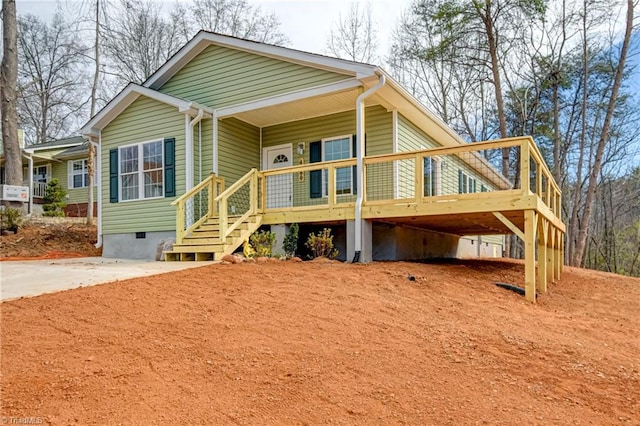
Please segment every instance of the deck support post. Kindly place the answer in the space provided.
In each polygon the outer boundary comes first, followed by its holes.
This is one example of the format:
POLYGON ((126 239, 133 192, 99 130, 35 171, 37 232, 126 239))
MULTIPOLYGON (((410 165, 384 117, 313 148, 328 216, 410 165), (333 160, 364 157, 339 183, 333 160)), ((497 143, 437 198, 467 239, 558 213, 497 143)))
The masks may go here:
POLYGON ((547 240, 546 259, 543 260, 546 262, 547 274, 547 282, 550 283, 555 281, 554 272, 555 266, 554 262, 556 258, 555 247, 555 227, 549 223, 547 233, 547 240))
POLYGON ((536 287, 539 293, 546 293, 548 282, 548 273, 547 254, 549 250, 548 247, 548 230, 549 222, 539 214, 540 220, 540 224, 538 224, 538 273, 536 287))
POLYGON ((563 271, 564 253, 563 243, 564 235, 560 230, 556 230, 556 259, 557 257, 556 265, 556 269, 555 274, 557 279, 559 279, 562 271, 563 271))
POLYGON ((525 251, 525 296, 526 300, 535 303, 536 299, 535 253, 536 231, 537 219, 535 210, 524 210, 524 219, 525 237, 524 241, 525 251))

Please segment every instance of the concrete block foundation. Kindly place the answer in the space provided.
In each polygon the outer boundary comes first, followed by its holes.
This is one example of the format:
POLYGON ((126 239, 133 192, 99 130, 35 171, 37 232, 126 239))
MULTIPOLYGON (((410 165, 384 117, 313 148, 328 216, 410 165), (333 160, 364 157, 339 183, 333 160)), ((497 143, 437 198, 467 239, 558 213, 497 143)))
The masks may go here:
POLYGON ((164 231, 160 232, 126 233, 120 234, 111 234, 103 235, 103 257, 108 258, 119 258, 134 259, 155 260, 158 245, 162 241, 175 240, 175 231, 164 231))

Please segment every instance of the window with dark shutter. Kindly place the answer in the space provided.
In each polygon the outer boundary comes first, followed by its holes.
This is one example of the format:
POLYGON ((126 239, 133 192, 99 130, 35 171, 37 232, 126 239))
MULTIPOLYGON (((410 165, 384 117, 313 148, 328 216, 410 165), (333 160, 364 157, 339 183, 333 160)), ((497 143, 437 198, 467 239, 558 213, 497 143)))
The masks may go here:
POLYGON ((167 197, 173 197, 176 195, 175 180, 175 138, 164 138, 164 175, 165 179, 164 186, 165 191, 164 196, 167 197))
POLYGON ((114 148, 109 151, 109 177, 110 187, 109 191, 110 195, 110 203, 117 203, 119 198, 118 195, 118 179, 119 181, 118 172, 118 149, 114 148))
MULTIPOLYGON (((322 170, 314 170, 310 172, 310 198, 322 198, 322 170)), ((310 163, 322 162, 322 145, 321 141, 316 141, 309 144, 310 163)))

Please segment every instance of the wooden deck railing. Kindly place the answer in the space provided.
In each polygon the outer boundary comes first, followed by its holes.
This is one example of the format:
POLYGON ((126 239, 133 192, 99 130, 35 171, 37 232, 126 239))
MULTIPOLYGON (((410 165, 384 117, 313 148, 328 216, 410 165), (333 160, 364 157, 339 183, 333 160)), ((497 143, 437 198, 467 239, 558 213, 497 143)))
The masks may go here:
POLYGON ((176 241, 178 244, 182 243, 184 237, 208 219, 214 217, 218 214, 217 207, 213 200, 224 190, 224 179, 218 177, 212 172, 208 177, 190 190, 171 203, 171 205, 177 206, 176 221, 176 241))
MULTIPOLYGON (((529 136, 493 141, 473 143, 451 147, 442 147, 417 151, 369 156, 364 158, 363 192, 363 206, 433 203, 477 199, 478 193, 487 192, 483 197, 489 198, 507 195, 514 197, 536 195, 555 217, 561 218, 561 192, 534 141, 529 136), (499 171, 504 148, 509 150, 510 162, 517 165, 518 176, 507 179, 499 171)), ((264 171, 251 170, 223 192, 224 181, 213 174, 173 203, 178 206, 177 223, 177 237, 178 241, 209 217, 219 216, 221 242, 251 215, 262 213, 277 213, 352 208, 356 200, 357 177, 355 172, 356 158, 342 160, 315 163, 264 171), (206 198, 207 211, 201 212, 195 205, 206 198)))
MULTIPOLYGON (((364 205, 450 201, 475 197, 474 193, 507 193, 527 195, 536 194, 555 216, 561 218, 561 192, 533 140, 529 136, 493 141, 473 143, 452 147, 443 147, 407 152, 364 157, 364 205), (509 180, 500 173, 499 166, 504 148, 509 149, 512 164, 518 163, 518 176, 509 180)), ((355 173, 349 176, 351 180, 351 190, 345 187, 345 172, 357 164, 355 158, 337 161, 316 163, 258 172, 262 180, 261 195, 261 211, 270 213, 282 211, 313 210, 351 205, 355 200, 355 173), (288 205, 270 205, 269 200, 274 192, 282 192, 285 185, 269 185, 269 180, 280 175, 282 183, 289 176, 292 198, 288 205), (322 197, 311 198, 309 186, 313 173, 322 173, 322 197)))
POLYGON ((259 172, 254 167, 246 174, 214 199, 213 201, 217 207, 219 215, 219 237, 221 242, 224 242, 229 235, 242 223, 249 217, 258 213, 258 186, 259 172))

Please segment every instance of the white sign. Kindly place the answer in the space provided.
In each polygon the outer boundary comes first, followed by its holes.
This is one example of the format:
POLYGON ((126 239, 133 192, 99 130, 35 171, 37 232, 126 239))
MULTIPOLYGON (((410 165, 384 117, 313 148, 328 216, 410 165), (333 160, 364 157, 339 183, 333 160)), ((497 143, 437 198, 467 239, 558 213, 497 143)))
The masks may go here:
POLYGON ((0 184, 1 190, 1 195, 0 199, 4 200, 25 202, 29 202, 29 187, 27 186, 1 185, 0 184))

